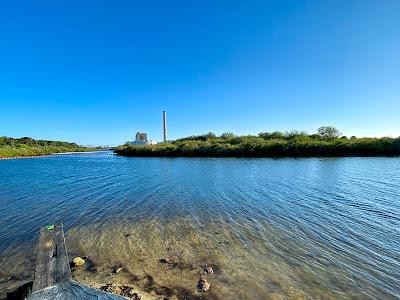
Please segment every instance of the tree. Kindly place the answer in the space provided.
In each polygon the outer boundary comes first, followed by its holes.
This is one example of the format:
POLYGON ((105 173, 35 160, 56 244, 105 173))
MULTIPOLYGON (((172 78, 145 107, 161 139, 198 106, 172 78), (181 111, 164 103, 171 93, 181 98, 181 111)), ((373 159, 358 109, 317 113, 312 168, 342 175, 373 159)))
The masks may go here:
POLYGON ((208 133, 204 135, 207 139, 210 139, 218 137, 212 132, 208 132, 208 133))
POLYGON ((267 140, 268 139, 282 139, 284 138, 284 134, 282 132, 276 131, 271 133, 269 132, 262 132, 258 134, 258 136, 267 140))
POLYGON ((223 133, 221 136, 221 138, 225 139, 229 139, 234 138, 236 137, 234 133, 228 132, 227 133, 223 133))
POLYGON ((307 133, 304 131, 292 130, 290 131, 286 131, 285 134, 285 138, 288 139, 303 138, 307 136, 307 133))
POLYGON ((318 133, 322 139, 332 139, 340 137, 342 133, 339 130, 332 126, 323 126, 319 128, 318 129, 318 133))

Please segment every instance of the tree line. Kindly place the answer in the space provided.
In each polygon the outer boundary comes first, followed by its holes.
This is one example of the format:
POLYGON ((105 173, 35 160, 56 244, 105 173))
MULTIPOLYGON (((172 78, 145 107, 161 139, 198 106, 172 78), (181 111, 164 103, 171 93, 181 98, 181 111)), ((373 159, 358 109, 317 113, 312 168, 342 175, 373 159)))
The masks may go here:
POLYGON ((294 130, 286 132, 261 132, 256 136, 252 135, 238 136, 232 133, 225 133, 219 136, 211 132, 206 134, 181 138, 171 142, 154 145, 138 146, 127 145, 121 146, 116 149, 117 154, 127 156, 169 156, 173 157, 186 156, 245 157, 303 157, 326 156, 395 156, 400 155, 400 138, 358 138, 354 136, 348 137, 343 135, 339 130, 331 126, 324 126, 319 128, 315 134, 308 134, 303 131, 298 131, 294 130))
POLYGON ((60 141, 40 140, 36 140, 32 138, 28 137, 16 138, 8 137, 2 136, 4 137, 0 137, 0 157, 23 156, 29 156, 44 155, 46 154, 77 151, 88 151, 93 149, 87 148, 74 143, 60 141))
POLYGON ((60 141, 40 140, 36 140, 32 138, 28 137, 16 138, 8 137, 2 136, 4 137, 0 137, 0 146, 12 146, 17 147, 21 145, 34 146, 46 146, 67 147, 74 147, 72 148, 82 147, 75 143, 66 142, 60 141))

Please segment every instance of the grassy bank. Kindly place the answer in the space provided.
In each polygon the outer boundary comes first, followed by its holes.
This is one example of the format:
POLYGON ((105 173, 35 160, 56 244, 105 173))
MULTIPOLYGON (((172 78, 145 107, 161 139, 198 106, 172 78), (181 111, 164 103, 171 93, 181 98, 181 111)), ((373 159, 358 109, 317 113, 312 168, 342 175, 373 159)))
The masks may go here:
POLYGON ((70 152, 81 152, 86 151, 97 150, 94 148, 89 148, 78 145, 78 144, 59 141, 37 140, 28 137, 20 138, 0 137, 0 157, 27 156, 31 156, 44 155, 53 153, 70 152))
POLYGON ((341 136, 326 136, 322 134, 315 134, 309 135, 305 133, 293 131, 285 133, 276 132, 272 133, 261 133, 257 136, 236 136, 232 134, 224 134, 221 136, 216 136, 211 133, 205 135, 188 137, 171 142, 162 144, 143 146, 138 146, 126 145, 118 147, 116 151, 118 155, 127 156, 156 156, 179 157, 313 157, 346 156, 400 156, 400 138, 359 138, 353 137, 349 138, 341 136))

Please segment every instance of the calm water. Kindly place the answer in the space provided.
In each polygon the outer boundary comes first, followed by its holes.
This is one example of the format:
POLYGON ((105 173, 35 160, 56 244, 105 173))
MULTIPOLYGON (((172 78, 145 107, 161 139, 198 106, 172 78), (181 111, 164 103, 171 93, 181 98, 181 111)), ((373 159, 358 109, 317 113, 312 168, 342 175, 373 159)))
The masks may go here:
POLYGON ((71 255, 89 255, 95 267, 73 273, 76 279, 86 283, 133 282, 151 295, 160 294, 160 288, 166 290, 171 298, 197 297, 196 284, 200 276, 201 266, 206 263, 214 267, 215 274, 207 276, 212 288, 204 296, 209 299, 398 299, 400 292, 400 158, 265 159, 129 158, 110 156, 27 159, 0 161, 0 290, 4 292, 33 277, 38 227, 48 223, 64 222, 68 250, 71 255), (125 268, 121 275, 110 276, 111 268, 116 264, 125 268), (173 264, 162 264, 158 261, 163 257, 169 258, 173 264))

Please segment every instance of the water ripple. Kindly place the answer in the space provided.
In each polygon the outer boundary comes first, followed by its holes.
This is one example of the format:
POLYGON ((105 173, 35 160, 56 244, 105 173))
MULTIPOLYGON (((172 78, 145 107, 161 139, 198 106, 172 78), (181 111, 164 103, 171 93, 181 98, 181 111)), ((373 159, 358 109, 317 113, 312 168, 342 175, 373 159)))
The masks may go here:
POLYGON ((216 280, 215 284, 220 287, 221 298, 230 298, 229 290, 246 299, 264 298, 275 293, 287 298, 377 298, 395 298, 399 296, 400 268, 400 158, 263 159, 129 158, 106 156, 100 157, 55 158, 24 160, 8 160, 0 162, 0 271, 3 263, 21 249, 29 248, 36 243, 38 228, 47 223, 64 222, 73 250, 75 243, 85 243, 85 249, 107 253, 114 242, 113 237, 128 231, 138 234, 139 242, 118 245, 128 264, 135 255, 132 251, 149 252, 143 257, 137 257, 135 263, 147 269, 156 268, 146 257, 157 260, 170 243, 174 243, 175 250, 187 259, 198 260, 208 256, 218 262, 224 271, 216 280), (248 283, 248 288, 238 288, 239 281, 248 283))

